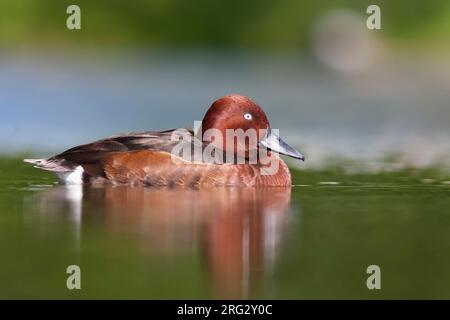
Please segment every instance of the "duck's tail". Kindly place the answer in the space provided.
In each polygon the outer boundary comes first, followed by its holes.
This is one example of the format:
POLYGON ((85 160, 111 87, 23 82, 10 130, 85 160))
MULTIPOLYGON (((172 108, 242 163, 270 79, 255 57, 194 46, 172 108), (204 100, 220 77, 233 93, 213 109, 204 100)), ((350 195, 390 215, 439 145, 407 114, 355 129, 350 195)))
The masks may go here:
POLYGON ((71 169, 64 166, 61 162, 61 161, 54 159, 24 159, 23 161, 27 163, 33 164, 34 167, 37 168, 50 171, 57 172, 64 172, 71 171, 71 169))
POLYGON ((84 171, 82 166, 75 166, 70 164, 63 159, 48 158, 50 159, 24 159, 23 161, 27 163, 33 164, 34 167, 37 168, 53 172, 57 175, 61 182, 65 184, 81 184, 83 180, 83 173, 84 171))
POLYGON ((25 163, 29 163, 32 164, 37 167, 39 167, 41 164, 45 163, 46 159, 25 159, 23 160, 25 163))

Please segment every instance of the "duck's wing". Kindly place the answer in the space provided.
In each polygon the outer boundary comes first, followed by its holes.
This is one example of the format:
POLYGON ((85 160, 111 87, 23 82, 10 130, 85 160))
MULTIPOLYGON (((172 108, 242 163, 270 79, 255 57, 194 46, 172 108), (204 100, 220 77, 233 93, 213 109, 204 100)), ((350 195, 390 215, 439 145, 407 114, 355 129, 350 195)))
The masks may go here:
POLYGON ((78 146, 65 151, 51 158, 63 159, 79 164, 90 163, 97 162, 107 154, 114 152, 122 152, 144 150, 153 150, 171 152, 174 147, 183 141, 189 141, 193 140, 193 131, 188 129, 183 128, 157 132, 158 131, 135 132, 124 134, 114 136, 87 144, 78 146))
POLYGON ((167 152, 171 152, 173 148, 182 142, 187 143, 194 143, 194 134, 192 130, 181 128, 172 130, 162 131, 133 132, 114 136, 87 144, 74 147, 47 159, 26 159, 25 161, 33 164, 39 168, 51 171, 60 172, 69 171, 73 170, 79 166, 83 166, 95 165, 101 162, 104 157, 112 153, 121 152, 127 152, 145 150, 153 150, 167 152))

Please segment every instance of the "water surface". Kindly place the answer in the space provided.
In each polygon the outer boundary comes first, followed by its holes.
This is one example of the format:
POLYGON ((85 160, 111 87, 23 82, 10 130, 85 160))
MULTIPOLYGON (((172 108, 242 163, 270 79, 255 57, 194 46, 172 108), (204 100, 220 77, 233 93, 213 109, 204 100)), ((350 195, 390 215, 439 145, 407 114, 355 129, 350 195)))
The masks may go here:
POLYGON ((22 164, 19 159, 0 159, 0 246, 2 254, 0 270, 0 298, 283 298, 307 299, 314 298, 450 298, 450 177, 435 170, 410 170, 399 172, 371 174, 347 174, 338 169, 317 171, 295 172, 293 188, 251 189, 227 188, 204 190, 121 187, 84 188, 57 186, 53 176, 22 164), (80 265, 82 272, 82 291, 69 291, 66 287, 66 267, 73 264, 80 265), (382 291, 369 291, 366 286, 366 267, 373 264, 380 265, 382 272, 382 291))

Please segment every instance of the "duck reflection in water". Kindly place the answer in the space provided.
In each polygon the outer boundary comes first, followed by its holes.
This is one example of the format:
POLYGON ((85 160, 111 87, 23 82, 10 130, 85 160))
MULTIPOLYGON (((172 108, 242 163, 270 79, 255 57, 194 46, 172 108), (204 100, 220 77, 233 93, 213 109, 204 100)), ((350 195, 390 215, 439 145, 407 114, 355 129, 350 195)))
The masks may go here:
POLYGON ((78 241, 82 241, 82 228, 88 226, 102 229, 107 234, 126 234, 136 238, 145 250, 155 254, 168 255, 191 251, 200 254, 211 285, 211 298, 252 298, 264 285, 265 280, 270 276, 290 219, 290 188, 217 188, 206 190, 156 188, 122 186, 93 188, 77 186, 76 190, 72 187, 58 186, 37 194, 34 210, 39 209, 41 217, 61 219, 65 215, 69 224, 74 224, 78 241))

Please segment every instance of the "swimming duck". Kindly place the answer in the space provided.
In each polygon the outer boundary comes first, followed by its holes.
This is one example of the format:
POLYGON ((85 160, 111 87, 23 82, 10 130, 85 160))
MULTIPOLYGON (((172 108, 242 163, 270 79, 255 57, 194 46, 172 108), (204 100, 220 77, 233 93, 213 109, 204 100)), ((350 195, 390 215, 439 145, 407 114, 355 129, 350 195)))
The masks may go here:
POLYGON ((291 186, 291 175, 287 166, 278 154, 282 154, 304 161, 304 156, 281 140, 271 128, 266 115, 257 103, 245 96, 234 94, 220 98, 213 103, 204 116, 199 133, 192 130, 176 130, 137 132, 119 135, 78 146, 46 159, 24 159, 25 162, 33 164, 37 168, 54 172, 64 184, 120 184, 159 186, 185 186, 195 188, 213 186, 231 186, 254 187, 291 186), (225 136, 230 132, 254 130, 256 139, 255 146, 250 143, 251 138, 245 139, 243 143, 233 137, 220 144, 216 136, 207 135, 211 131, 225 136), (184 152, 184 156, 174 153, 173 150, 181 146, 204 152, 214 150, 215 161, 200 159, 195 157, 187 158, 186 153, 192 156, 193 152, 184 152), (265 151, 270 162, 263 161, 259 151, 265 151), (253 151, 257 154, 254 162, 248 161, 253 151), (229 153, 233 156, 231 161, 227 161, 229 153), (277 170, 268 171, 269 166, 277 170))

